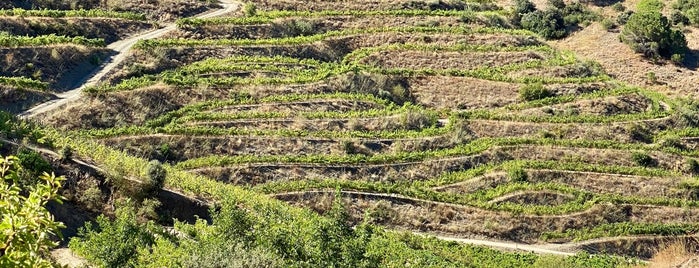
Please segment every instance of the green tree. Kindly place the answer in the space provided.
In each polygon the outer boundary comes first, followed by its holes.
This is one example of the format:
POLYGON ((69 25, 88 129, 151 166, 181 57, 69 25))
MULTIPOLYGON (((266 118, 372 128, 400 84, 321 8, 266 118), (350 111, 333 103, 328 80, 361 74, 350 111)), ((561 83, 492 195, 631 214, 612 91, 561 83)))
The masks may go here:
POLYGON ((27 194, 21 194, 28 189, 22 189, 19 182, 22 178, 18 174, 23 169, 19 164, 19 159, 15 157, 0 157, 0 215, 3 219, 0 223, 0 267, 52 267, 51 263, 46 257, 50 248, 58 244, 50 238, 60 236, 59 229, 63 227, 62 223, 54 221, 53 217, 45 207, 49 201, 61 201, 58 191, 64 178, 45 173, 39 176, 40 181, 30 188, 27 194))
POLYGON ((683 33, 677 30, 672 29, 669 20, 658 11, 641 11, 630 16, 621 34, 620 39, 631 47, 636 53, 642 53, 647 57, 656 57, 661 56, 666 57, 670 57, 675 54, 684 55, 687 50, 687 42, 683 33))
POLYGON ((563 16, 558 9, 550 9, 545 11, 539 11, 539 10, 523 15, 521 19, 521 24, 522 28, 535 32, 547 39, 553 39, 560 38, 566 35, 566 29, 563 16))
POLYGON ((512 15, 511 19, 513 24, 518 25, 520 25, 522 17, 526 14, 536 11, 536 8, 532 1, 526 0, 514 0, 514 10, 512 11, 512 15))
POLYGON ((156 160, 153 160, 149 162, 147 170, 147 175, 143 182, 143 189, 144 193, 151 194, 155 193, 155 192, 163 187, 167 174, 167 172, 160 162, 156 160))

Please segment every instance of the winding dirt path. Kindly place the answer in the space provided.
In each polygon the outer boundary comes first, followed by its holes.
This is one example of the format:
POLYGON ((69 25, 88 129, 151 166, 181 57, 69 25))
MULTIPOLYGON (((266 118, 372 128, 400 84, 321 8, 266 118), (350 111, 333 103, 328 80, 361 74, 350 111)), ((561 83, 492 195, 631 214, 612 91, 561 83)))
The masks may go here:
MULTIPOLYGON (((106 61, 97 69, 78 83, 78 86, 74 89, 58 94, 58 98, 38 105, 18 115, 23 119, 29 119, 54 110, 75 101, 81 97, 83 89, 95 85, 99 82, 110 72, 126 60, 128 53, 138 41, 158 38, 176 29, 175 23, 168 23, 165 27, 147 32, 110 44, 107 48, 114 51, 116 54, 106 61)), ((220 16, 229 13, 235 12, 240 6, 239 2, 231 0, 220 0, 221 9, 206 12, 193 17, 194 18, 208 18, 220 16)))

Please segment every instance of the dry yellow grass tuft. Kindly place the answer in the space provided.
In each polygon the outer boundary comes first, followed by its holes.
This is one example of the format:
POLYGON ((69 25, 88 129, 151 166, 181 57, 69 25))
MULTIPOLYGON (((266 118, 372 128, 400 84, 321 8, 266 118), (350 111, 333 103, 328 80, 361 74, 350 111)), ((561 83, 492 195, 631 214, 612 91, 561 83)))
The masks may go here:
POLYGON ((685 242, 678 242, 669 245, 663 249, 659 250, 655 255, 650 261, 649 266, 638 266, 641 267, 674 268, 697 267, 699 264, 697 256, 688 251, 685 242))

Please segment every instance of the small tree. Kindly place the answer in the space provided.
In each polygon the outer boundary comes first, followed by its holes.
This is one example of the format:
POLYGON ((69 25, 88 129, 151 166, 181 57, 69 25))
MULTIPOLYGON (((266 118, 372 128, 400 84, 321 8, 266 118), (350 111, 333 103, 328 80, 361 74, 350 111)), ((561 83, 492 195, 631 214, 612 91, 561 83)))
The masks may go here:
POLYGON ((521 19, 521 24, 522 28, 535 32, 547 39, 553 39, 560 38, 566 35, 566 30, 563 16, 558 9, 550 9, 545 11, 538 11, 540 10, 523 15, 521 19))
POLYGON ((636 53, 642 53, 647 57, 659 57, 657 56, 669 57, 675 54, 684 55, 687 50, 687 42, 683 33, 677 30, 673 30, 668 19, 659 12, 650 10, 638 12, 631 15, 621 33, 620 40, 630 46, 636 53))
POLYGON ((512 17, 511 19, 513 24, 516 25, 520 25, 522 17, 526 14, 536 11, 536 8, 532 1, 526 0, 515 0, 514 3, 514 9, 512 13, 512 17))
POLYGON ((167 173, 166 171, 160 162, 156 160, 153 160, 149 162, 147 173, 148 172, 147 176, 143 182, 143 191, 146 193, 153 193, 164 186, 165 181, 167 173))

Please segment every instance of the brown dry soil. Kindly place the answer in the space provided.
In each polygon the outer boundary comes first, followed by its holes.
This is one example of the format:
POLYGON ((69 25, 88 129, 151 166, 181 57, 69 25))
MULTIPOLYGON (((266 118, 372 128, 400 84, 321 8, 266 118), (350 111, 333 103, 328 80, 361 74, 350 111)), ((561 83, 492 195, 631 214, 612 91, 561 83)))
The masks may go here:
MULTIPOLYGON (((619 42, 619 32, 607 32, 598 23, 594 23, 590 26, 574 33, 569 37, 559 41, 548 42, 553 46, 558 48, 572 51, 581 57, 599 62, 607 73, 622 81, 639 86, 643 86, 676 97, 699 97, 698 87, 699 83, 699 75, 695 66, 679 67, 669 62, 654 63, 644 59, 640 54, 636 54, 625 44, 619 42), (650 72, 655 73, 658 83, 653 85, 646 76, 650 72)), ((697 29, 688 28, 686 35, 691 51, 689 62, 696 61, 699 44, 699 33, 697 29)))
POLYGON ((50 1, 34 0, 10 0, 0 3, 0 8, 47 9, 59 9, 63 10, 74 9, 94 9, 99 8, 120 11, 128 11, 138 13, 145 14, 149 20, 172 21, 178 18, 189 17, 192 15, 201 13, 215 6, 209 3, 197 0, 151 0, 147 1, 137 0, 120 0, 115 4, 110 1, 94 0, 54 0, 50 1))
MULTIPOLYGON (((177 38, 198 39, 212 38, 245 39, 277 38, 313 34, 318 34, 333 31, 356 29, 364 29, 380 27, 403 27, 412 26, 425 27, 430 26, 451 27, 464 26, 459 17, 423 16, 363 16, 359 17, 351 16, 329 16, 317 18, 287 18, 277 19, 268 24, 250 25, 209 25, 193 27, 185 26, 171 33, 167 37, 177 38)), ((473 23, 469 23, 469 27, 485 26, 485 18, 478 18, 473 23)))
POLYGON ((82 77, 86 71, 84 65, 91 65, 88 72, 98 64, 104 58, 109 54, 109 50, 102 48, 92 48, 80 46, 68 45, 52 45, 54 46, 8 48, 0 48, 0 76, 18 77, 23 76, 49 83, 55 90, 59 91, 62 89, 73 87, 77 77, 82 77))
POLYGON ((54 18, 32 17, 0 17, 0 29, 13 35, 28 36, 35 36, 52 34, 70 36, 82 36, 88 38, 95 38, 104 39, 107 44, 120 40, 132 34, 153 28, 153 24, 148 22, 119 19, 95 18, 54 18))
MULTIPOLYGON (((499 212, 466 206, 453 205, 444 203, 428 202, 406 198, 357 193, 343 193, 343 200, 355 222, 362 222, 368 212, 376 222, 398 229, 445 234, 450 236, 468 238, 481 238, 485 237, 530 243, 540 242, 539 236, 545 232, 592 227, 602 224, 624 221, 633 222, 658 222, 668 223, 690 221, 695 221, 699 218, 692 214, 698 212, 694 209, 659 207, 658 208, 632 205, 619 205, 603 204, 597 205, 586 211, 562 216, 548 216, 520 215, 504 212, 499 212)), ((321 213, 329 211, 333 198, 333 192, 318 192, 294 193, 276 195, 277 198, 296 205, 313 209, 321 213)))
POLYGON ((53 94, 47 92, 36 90, 16 88, 4 85, 0 85, 0 110, 11 113, 19 113, 28 109, 39 103, 45 102, 55 98, 53 94))
MULTIPOLYGON (((441 1, 433 3, 428 3, 427 1, 411 0, 372 0, 346 1, 315 1, 293 0, 252 0, 260 10, 297 10, 301 11, 342 10, 388 10, 411 9, 452 9, 463 10, 466 5, 462 2, 445 2, 441 1)), ((493 4, 490 3, 477 6, 473 5, 473 9, 493 9, 498 7, 493 4)))

